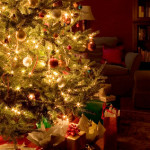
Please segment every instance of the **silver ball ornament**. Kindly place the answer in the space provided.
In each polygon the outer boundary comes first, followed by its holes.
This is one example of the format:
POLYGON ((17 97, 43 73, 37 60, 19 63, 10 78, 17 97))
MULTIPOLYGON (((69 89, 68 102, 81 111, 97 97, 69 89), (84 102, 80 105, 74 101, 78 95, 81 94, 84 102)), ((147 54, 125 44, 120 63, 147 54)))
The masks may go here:
POLYGON ((23 61, 23 65, 27 67, 31 66, 32 64, 32 58, 29 56, 28 56, 24 58, 23 61))

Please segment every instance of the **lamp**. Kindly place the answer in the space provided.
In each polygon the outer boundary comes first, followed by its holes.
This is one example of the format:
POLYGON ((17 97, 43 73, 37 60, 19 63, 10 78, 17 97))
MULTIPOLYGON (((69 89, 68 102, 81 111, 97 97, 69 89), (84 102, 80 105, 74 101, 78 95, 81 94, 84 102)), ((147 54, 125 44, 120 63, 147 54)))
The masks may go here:
POLYGON ((92 13, 91 8, 90 6, 82 6, 82 8, 80 14, 80 20, 82 20, 82 24, 83 32, 87 26, 84 24, 88 22, 84 22, 86 21, 90 21, 95 20, 95 19, 92 13))
POLYGON ((82 6, 81 12, 80 15, 80 20, 95 20, 95 19, 92 13, 91 8, 90 6, 82 6))

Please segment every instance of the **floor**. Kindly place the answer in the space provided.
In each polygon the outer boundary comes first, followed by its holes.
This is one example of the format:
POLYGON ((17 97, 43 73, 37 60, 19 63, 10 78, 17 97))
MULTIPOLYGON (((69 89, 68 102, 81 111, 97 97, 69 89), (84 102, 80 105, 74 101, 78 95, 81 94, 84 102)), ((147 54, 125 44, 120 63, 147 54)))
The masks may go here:
POLYGON ((105 147, 104 149, 104 138, 101 139, 97 141, 98 148, 95 149, 98 150, 150 150, 150 110, 146 110, 136 109, 133 107, 132 99, 129 97, 125 97, 127 98, 121 98, 120 103, 120 107, 121 111, 120 114, 120 118, 118 119, 118 123, 117 140, 116 145, 118 146, 113 146, 112 142, 114 139, 112 138, 108 144, 107 142, 107 148, 105 147))
POLYGON ((150 110, 136 109, 133 106, 132 99, 130 98, 122 98, 120 102, 121 114, 120 118, 118 134, 117 145, 117 149, 120 150, 150 150, 150 110))

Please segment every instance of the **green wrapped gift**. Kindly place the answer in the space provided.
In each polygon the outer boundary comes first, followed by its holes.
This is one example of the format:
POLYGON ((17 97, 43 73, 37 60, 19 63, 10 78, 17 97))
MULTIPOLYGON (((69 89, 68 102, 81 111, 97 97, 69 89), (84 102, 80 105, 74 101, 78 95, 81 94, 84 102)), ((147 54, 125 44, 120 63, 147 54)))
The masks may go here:
MULTIPOLYGON (((89 101, 88 101, 84 109, 86 110, 82 113, 88 118, 88 119, 94 121, 97 125, 99 121, 103 124, 103 120, 101 119, 102 113, 102 111, 103 103, 105 103, 99 100, 91 100, 89 101)), ((106 103, 106 105, 110 105, 112 103, 106 103)))

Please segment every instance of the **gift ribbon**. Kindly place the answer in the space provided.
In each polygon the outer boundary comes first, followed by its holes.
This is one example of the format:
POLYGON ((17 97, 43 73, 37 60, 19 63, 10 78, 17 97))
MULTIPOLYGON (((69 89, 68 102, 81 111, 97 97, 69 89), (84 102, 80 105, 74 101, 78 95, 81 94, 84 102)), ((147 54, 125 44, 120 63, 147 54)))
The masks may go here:
POLYGON ((67 137, 71 135, 72 136, 74 136, 79 135, 80 129, 74 124, 70 124, 67 131, 66 136, 67 137))
MULTIPOLYGON (((116 117, 118 113, 118 111, 115 107, 111 106, 107 106, 106 103, 103 103, 102 110, 102 114, 101 118, 103 121, 104 117, 104 110, 105 112, 106 108, 112 108, 116 110, 116 117)), ((113 112, 108 109, 107 110, 107 112, 114 114, 113 112)))

